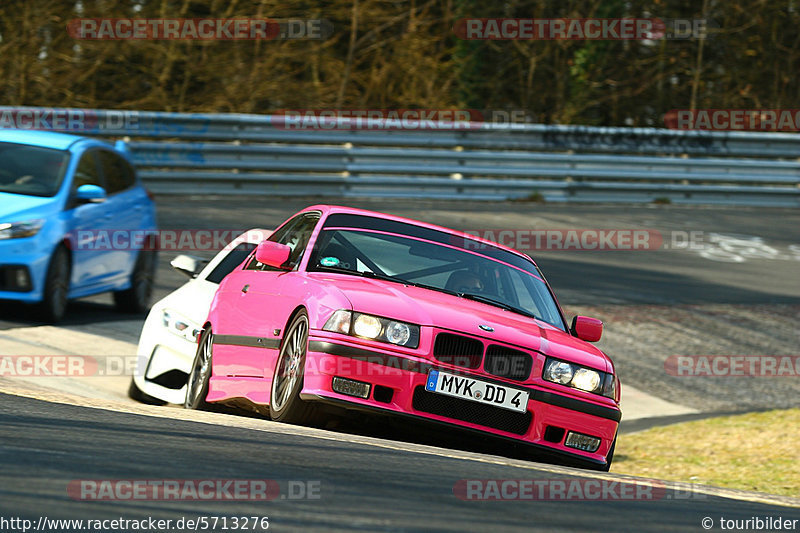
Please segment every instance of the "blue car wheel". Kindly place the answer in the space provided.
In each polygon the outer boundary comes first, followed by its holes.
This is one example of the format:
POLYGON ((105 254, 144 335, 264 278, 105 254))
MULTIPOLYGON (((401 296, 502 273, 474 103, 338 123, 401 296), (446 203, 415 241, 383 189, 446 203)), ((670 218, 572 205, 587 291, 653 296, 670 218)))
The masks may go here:
POLYGON ((70 276, 70 264, 67 250, 62 246, 58 246, 51 257, 45 279, 43 298, 38 306, 37 315, 43 322, 52 323, 60 321, 63 317, 66 310, 70 276))
POLYGON ((130 288, 125 290, 113 293, 115 303, 118 310, 127 313, 143 313, 148 310, 152 293, 154 282, 156 263, 156 252, 149 250, 141 250, 138 255, 130 280, 130 288))

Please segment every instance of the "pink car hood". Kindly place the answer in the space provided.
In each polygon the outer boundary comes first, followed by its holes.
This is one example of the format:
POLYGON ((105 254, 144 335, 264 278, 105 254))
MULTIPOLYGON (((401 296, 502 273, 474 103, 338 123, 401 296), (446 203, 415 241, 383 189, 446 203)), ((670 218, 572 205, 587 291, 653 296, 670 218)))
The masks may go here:
POLYGON ((465 333, 538 351, 547 355, 605 371, 613 370, 606 355, 596 347, 578 339, 551 325, 490 305, 426 289, 373 279, 345 275, 316 272, 308 274, 312 278, 334 284, 352 304, 354 310, 420 325, 436 327, 465 333), (478 325, 486 325, 494 328, 494 332, 483 332, 478 325))

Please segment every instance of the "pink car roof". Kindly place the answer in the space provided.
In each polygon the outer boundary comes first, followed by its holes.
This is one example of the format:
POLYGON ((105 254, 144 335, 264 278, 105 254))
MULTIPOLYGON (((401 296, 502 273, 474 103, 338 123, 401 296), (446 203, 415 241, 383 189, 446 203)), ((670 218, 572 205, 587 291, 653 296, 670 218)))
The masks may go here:
POLYGON ((467 233, 437 225, 424 222, 417 220, 379 212, 349 207, 324 204, 319 204, 305 208, 300 212, 315 211, 320 211, 324 215, 336 213, 342 213, 363 215, 416 225, 425 228, 444 232, 455 236, 498 248, 510 252, 536 264, 535 261, 530 257, 514 249, 492 241, 467 233))

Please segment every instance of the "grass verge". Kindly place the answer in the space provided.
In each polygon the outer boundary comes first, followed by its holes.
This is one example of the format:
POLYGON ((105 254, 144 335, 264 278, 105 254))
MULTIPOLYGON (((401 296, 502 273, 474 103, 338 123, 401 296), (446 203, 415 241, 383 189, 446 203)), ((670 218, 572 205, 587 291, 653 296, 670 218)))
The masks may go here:
POLYGON ((617 473, 703 484, 796 497, 800 496, 800 462, 798 458, 798 442, 800 435, 800 409, 788 409, 714 418, 677 424, 619 436, 611 471, 617 473))

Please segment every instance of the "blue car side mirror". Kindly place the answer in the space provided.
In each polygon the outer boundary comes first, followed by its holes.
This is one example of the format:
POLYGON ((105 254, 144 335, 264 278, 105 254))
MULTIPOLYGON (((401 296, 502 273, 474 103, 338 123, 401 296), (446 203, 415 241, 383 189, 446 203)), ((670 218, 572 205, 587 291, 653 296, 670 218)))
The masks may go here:
POLYGON ((106 191, 100 186, 89 184, 85 184, 80 186, 79 186, 76 192, 76 199, 80 201, 99 203, 105 201, 107 197, 106 191))

